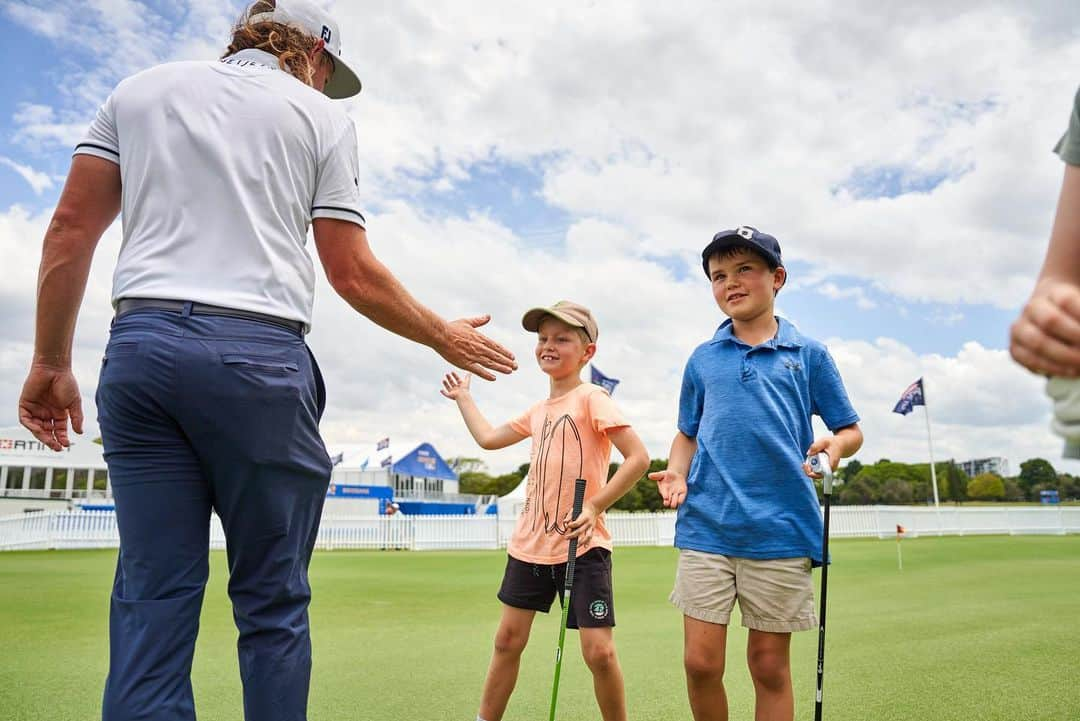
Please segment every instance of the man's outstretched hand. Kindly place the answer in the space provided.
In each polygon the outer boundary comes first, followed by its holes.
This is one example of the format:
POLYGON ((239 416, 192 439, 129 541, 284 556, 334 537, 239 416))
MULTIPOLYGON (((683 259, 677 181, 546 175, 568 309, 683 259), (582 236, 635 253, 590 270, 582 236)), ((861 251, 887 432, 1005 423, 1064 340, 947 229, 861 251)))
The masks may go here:
POLYGON ((491 371, 508 374, 518 368, 513 354, 501 345, 476 330, 490 321, 490 315, 473 317, 455 320, 449 323, 449 335, 443 347, 437 349, 440 355, 451 364, 492 382, 496 377, 491 371))

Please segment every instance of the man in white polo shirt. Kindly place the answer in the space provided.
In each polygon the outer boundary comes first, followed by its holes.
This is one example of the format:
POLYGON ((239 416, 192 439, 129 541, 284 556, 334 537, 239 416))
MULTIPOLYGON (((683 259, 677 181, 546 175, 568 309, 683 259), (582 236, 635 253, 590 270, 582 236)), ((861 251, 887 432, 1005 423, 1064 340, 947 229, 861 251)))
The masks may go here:
POLYGON ((68 418, 76 432, 83 430, 79 391, 71 371, 72 335, 97 240, 120 211, 123 216, 123 241, 112 285, 116 314, 96 391, 99 419, 116 505, 121 544, 110 610, 110 667, 103 702, 105 721, 195 719, 189 674, 208 567, 208 533, 211 510, 218 512, 225 530, 246 717, 249 721, 302 720, 306 715, 311 658, 307 611, 310 595, 307 571, 332 467, 317 427, 326 400, 319 369, 302 336, 310 326, 315 272, 305 245, 309 223, 329 282, 351 306, 386 329, 432 348, 450 362, 490 379, 517 367, 510 353, 475 330, 487 316, 448 323, 413 299, 368 249, 357 184, 356 132, 346 113, 330 100, 359 93, 361 83, 342 56, 339 27, 307 0, 259 0, 240 19, 222 61, 169 63, 137 74, 119 83, 75 152, 67 182, 45 237, 39 283, 34 360, 19 403, 21 422, 56 451, 68 445, 68 418))

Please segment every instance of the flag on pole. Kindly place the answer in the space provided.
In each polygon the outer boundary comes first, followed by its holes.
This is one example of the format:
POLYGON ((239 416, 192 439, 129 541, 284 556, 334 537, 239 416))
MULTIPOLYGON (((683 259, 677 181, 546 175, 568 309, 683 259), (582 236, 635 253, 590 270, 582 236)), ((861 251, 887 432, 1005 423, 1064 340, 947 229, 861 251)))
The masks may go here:
POLYGON ((386 467, 390 467, 392 464, 392 456, 388 456, 380 462, 380 466, 385 468, 386 467))
POLYGON ((935 509, 939 509, 939 497, 934 460, 929 408, 926 402, 923 378, 920 377, 917 381, 908 386, 892 411, 906 416, 913 411, 914 406, 919 405, 924 406, 927 428, 931 481, 935 509))
POLYGON ((902 537, 906 533, 906 529, 902 525, 898 524, 896 526, 896 533, 898 538, 902 537))
POLYGON ((893 412, 906 415, 913 411, 914 406, 919 405, 925 406, 925 399, 923 385, 923 379, 919 378, 906 389, 895 406, 893 412))
POLYGON ((620 383, 620 380, 613 378, 607 376, 597 369, 594 365, 590 364, 591 374, 591 382, 602 387, 607 391, 609 395, 613 395, 615 387, 620 383))
POLYGON ((377 451, 385 449, 389 447, 390 440, 388 436, 378 441, 376 447, 377 451))
POLYGON ((335 466, 341 463, 343 459, 343 451, 331 457, 332 466, 335 466))

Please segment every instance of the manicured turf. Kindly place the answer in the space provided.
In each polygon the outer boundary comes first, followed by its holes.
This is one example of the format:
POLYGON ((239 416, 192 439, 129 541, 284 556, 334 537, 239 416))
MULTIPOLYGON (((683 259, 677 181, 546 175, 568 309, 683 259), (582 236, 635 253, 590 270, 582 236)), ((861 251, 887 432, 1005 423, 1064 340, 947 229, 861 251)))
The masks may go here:
MULTIPOLYGON (((904 571, 897 571, 895 542, 871 540, 833 542, 824 714, 829 720, 1061 721, 1080 717, 1080 537, 982 537, 904 540, 904 571)), ((312 570, 315 598, 312 609, 315 658, 309 718, 313 720, 473 721, 500 607, 494 597, 505 557, 499 553, 318 552, 312 570)), ((0 553, 0 716, 7 721, 84 721, 98 717, 101 689, 107 665, 107 606, 115 551, 0 553)), ((631 720, 658 721, 690 719, 681 664, 681 616, 667 604, 676 556, 672 548, 621 548, 615 551, 617 640, 626 681, 631 720)), ((232 620, 226 596, 224 556, 214 553, 194 671, 196 700, 202 721, 240 719, 240 693, 232 620)), ((538 617, 506 721, 536 721, 547 718, 558 614, 538 617)), ((599 718, 573 632, 568 634, 559 717, 571 721, 599 718)), ((753 693, 744 659, 745 631, 732 627, 727 677, 732 719, 751 719, 753 693)), ((798 719, 812 719, 816 632, 797 633, 793 646, 798 719)))

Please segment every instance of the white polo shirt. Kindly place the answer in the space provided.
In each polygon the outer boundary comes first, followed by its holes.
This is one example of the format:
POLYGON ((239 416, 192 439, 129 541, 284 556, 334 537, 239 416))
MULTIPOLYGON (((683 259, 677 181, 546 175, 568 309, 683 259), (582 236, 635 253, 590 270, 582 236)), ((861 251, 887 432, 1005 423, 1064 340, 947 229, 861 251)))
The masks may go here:
POLYGON ((118 163, 121 171, 123 240, 113 280, 112 301, 127 297, 187 300, 252 311, 302 321, 310 327, 315 276, 312 260, 306 249, 307 230, 312 218, 325 217, 365 224, 359 203, 356 132, 353 124, 341 106, 277 67, 277 57, 259 50, 245 50, 221 61, 174 62, 155 67, 123 80, 106 101, 75 153, 93 155, 118 163))

